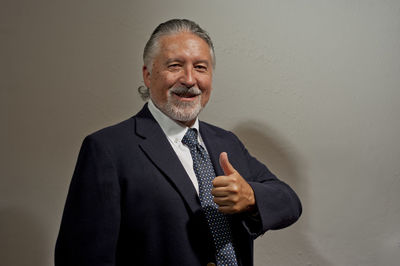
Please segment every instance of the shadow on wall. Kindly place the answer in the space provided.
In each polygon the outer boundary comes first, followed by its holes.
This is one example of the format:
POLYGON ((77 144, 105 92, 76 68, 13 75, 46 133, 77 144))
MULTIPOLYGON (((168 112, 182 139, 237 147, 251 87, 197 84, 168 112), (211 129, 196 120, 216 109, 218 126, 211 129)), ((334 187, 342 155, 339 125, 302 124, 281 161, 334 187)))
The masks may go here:
POLYGON ((21 212, 18 208, 13 209, 9 208, 0 211, 0 265, 25 266, 34 266, 45 265, 49 260, 45 257, 49 255, 44 249, 46 246, 46 233, 33 216, 25 212, 21 212))
POLYGON ((263 236, 257 239, 255 245, 255 265, 331 265, 313 245, 311 240, 307 236, 308 221, 311 219, 308 208, 308 191, 306 178, 302 176, 301 169, 305 166, 305 162, 302 162, 302 157, 296 151, 294 147, 291 143, 284 139, 274 130, 263 123, 252 121, 248 121, 237 126, 232 130, 241 140, 252 155, 256 157, 259 161, 264 162, 270 169, 275 174, 283 181, 289 184, 298 194, 303 206, 303 213, 299 220, 292 226, 283 230, 273 231, 269 231, 263 236))

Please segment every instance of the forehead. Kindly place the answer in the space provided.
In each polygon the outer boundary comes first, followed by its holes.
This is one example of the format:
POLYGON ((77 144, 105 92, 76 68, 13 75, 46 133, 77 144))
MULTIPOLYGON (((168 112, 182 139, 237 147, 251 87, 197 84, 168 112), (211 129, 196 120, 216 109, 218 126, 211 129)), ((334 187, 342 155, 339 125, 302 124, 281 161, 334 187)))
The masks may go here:
POLYGON ((197 58, 211 62, 211 51, 209 46, 206 41, 196 35, 192 33, 186 32, 182 32, 176 34, 168 35, 161 37, 159 41, 159 51, 158 56, 165 57, 169 58, 179 56, 188 59, 193 59, 197 58))

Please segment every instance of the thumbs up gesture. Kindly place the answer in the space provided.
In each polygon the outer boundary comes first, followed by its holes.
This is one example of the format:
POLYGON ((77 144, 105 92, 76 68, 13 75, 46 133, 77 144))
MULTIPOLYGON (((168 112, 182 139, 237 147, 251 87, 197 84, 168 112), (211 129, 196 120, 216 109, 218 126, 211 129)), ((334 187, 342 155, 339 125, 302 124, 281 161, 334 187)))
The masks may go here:
POLYGON ((246 182, 242 176, 238 173, 230 163, 226 152, 222 152, 219 159, 220 165, 224 172, 224 176, 217 176, 213 181, 213 188, 211 193, 214 197, 214 202, 219 206, 219 210, 223 213, 230 214, 253 210, 255 206, 255 201, 254 192, 250 185, 246 182))

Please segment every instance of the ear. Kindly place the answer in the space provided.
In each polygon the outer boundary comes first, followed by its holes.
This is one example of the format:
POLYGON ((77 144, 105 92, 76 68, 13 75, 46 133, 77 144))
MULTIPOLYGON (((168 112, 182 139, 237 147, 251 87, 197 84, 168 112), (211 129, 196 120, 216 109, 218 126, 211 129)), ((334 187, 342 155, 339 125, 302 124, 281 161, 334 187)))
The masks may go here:
POLYGON ((146 65, 145 64, 142 68, 142 70, 143 80, 147 88, 150 88, 151 83, 150 78, 151 74, 146 65))

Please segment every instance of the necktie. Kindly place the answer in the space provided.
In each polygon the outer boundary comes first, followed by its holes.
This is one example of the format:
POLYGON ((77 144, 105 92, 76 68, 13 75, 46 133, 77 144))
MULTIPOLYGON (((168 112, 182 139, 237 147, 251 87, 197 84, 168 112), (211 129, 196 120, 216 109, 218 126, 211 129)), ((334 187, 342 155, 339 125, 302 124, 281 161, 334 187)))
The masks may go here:
POLYGON ((194 171, 198 180, 199 186, 199 196, 201 205, 206 217, 214 242, 216 249, 216 255, 217 265, 238 265, 237 262, 235 252, 232 243, 232 236, 228 217, 218 211, 217 204, 213 201, 213 197, 211 193, 212 187, 212 181, 216 176, 210 159, 206 151, 198 142, 197 134, 198 134, 196 129, 188 129, 181 142, 189 148, 192 158, 194 171))

